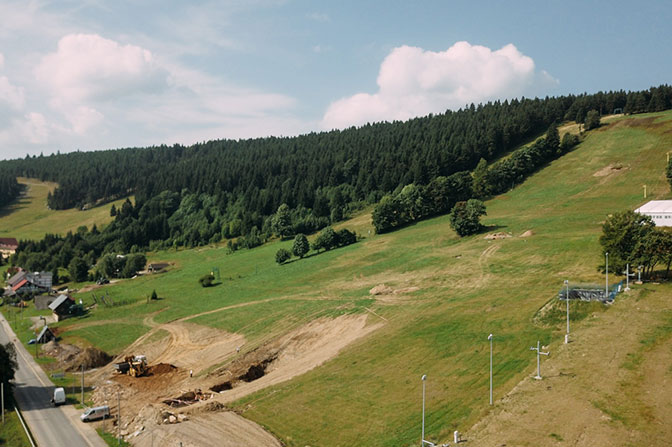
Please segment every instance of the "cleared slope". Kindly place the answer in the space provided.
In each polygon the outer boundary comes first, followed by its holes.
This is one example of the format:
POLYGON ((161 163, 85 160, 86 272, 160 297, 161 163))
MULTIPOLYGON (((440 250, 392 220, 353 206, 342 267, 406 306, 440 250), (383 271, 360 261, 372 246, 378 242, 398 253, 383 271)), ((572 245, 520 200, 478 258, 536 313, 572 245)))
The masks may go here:
MULTIPOLYGON (((0 237, 14 237, 18 240, 25 239, 41 239, 47 233, 65 234, 69 231, 75 231, 80 226, 84 225, 91 228, 95 223, 99 228, 113 220, 109 214, 112 203, 84 211, 74 209, 59 211, 47 209, 47 194, 55 189, 57 185, 51 182, 43 182, 36 179, 18 178, 19 183, 26 186, 25 193, 13 203, 0 211, 0 237)), ((117 208, 123 203, 124 199, 113 202, 117 208)))
MULTIPOLYGON (((487 224, 517 236, 531 228, 536 236, 487 242, 480 236, 456 243, 443 217, 389 235, 379 236, 366 243, 366 249, 343 260, 355 276, 362 275, 362 296, 369 285, 384 281, 420 287, 413 300, 402 300, 397 306, 381 305, 376 311, 390 320, 388 325, 368 340, 309 376, 241 402, 239 408, 247 416, 266 424, 272 431, 290 436, 289 445, 410 445, 416 443, 420 433, 421 374, 429 374, 427 402, 427 431, 431 440, 446 441, 454 428, 465 430, 487 413, 488 363, 487 334, 493 332, 497 337, 498 364, 495 369, 495 396, 496 400, 532 371, 535 359, 528 349, 538 338, 556 350, 563 326, 550 330, 533 326, 532 315, 561 288, 563 280, 601 282, 595 267, 601 262, 598 240, 602 219, 611 212, 637 206, 643 201, 641 185, 647 183, 650 197, 665 197, 669 190, 663 176, 666 149, 670 146, 671 113, 654 116, 640 116, 618 120, 591 134, 577 150, 555 162, 516 189, 489 202, 487 224), (594 175, 610 165, 622 167, 605 175, 594 175)), ((358 283, 343 277, 340 287, 349 288, 358 283)))

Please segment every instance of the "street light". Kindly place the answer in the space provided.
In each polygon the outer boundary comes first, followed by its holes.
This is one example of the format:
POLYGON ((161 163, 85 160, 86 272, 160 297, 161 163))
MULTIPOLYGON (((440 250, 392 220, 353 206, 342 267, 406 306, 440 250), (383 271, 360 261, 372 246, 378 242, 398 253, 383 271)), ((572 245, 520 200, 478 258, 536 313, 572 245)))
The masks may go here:
POLYGON ((536 349, 535 347, 531 347, 530 350, 538 352, 537 353, 537 374, 534 378, 538 380, 541 380, 542 378, 540 374, 540 355, 545 355, 547 356, 551 353, 547 352, 541 352, 540 343, 540 341, 538 340, 536 349))
POLYGON ((609 296, 608 287, 609 282, 608 279, 608 252, 605 253, 606 258, 605 271, 606 276, 605 291, 605 300, 608 300, 608 294, 609 296))
POLYGON ((425 387, 427 376, 423 375, 421 379, 423 388, 422 391, 422 428, 421 447, 424 447, 425 441, 425 391, 425 387))
POLYGON ((492 346, 493 340, 493 334, 488 335, 488 339, 490 342, 490 394, 489 392, 490 405, 493 405, 493 344, 492 346))
POLYGON ((566 290, 566 327, 565 344, 569 343, 570 326, 569 313, 569 297, 568 284, 568 280, 564 280, 564 282, 566 290))

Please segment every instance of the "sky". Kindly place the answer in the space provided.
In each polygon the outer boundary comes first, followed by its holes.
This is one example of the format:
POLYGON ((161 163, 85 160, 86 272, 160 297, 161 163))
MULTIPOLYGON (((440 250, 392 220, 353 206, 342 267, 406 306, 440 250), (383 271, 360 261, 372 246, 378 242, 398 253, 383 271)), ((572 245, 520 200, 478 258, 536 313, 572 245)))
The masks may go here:
POLYGON ((494 100, 615 90, 639 90, 671 82, 672 62, 668 45, 672 36, 672 10, 666 2, 578 1, 397 1, 221 0, 217 1, 99 0, 0 0, 0 159, 63 152, 195 143, 209 140, 291 135, 357 126, 368 122, 402 120, 494 100))

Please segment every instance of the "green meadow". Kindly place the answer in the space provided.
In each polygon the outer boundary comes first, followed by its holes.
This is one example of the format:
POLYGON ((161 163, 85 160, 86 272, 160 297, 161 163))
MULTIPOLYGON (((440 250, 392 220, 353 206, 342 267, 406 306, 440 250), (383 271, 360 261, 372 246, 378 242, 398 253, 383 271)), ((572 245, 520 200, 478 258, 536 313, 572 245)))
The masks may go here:
POLYGON ((19 178, 19 183, 25 186, 24 194, 13 203, 0 211, 0 237, 13 237, 18 240, 27 239, 41 239, 47 233, 65 234, 69 231, 75 231, 80 226, 86 226, 90 228, 95 224, 100 228, 112 220, 109 214, 112 203, 118 208, 125 199, 97 207, 82 211, 73 209, 69 210, 49 210, 46 201, 48 193, 56 188, 56 184, 33 179, 19 178))
MULTIPOLYGON (((510 191, 487 201, 486 230, 481 234, 461 239, 450 229, 447 216, 426 220, 388 234, 374 236, 368 215, 356 216, 351 223, 364 238, 352 246, 317 254, 279 266, 273 254, 280 248, 291 248, 291 241, 275 241, 258 248, 230 253, 222 246, 149 253, 149 262, 163 261, 173 263, 166 272, 123 281, 75 296, 89 306, 104 294, 117 304, 107 307, 101 304, 84 317, 58 323, 65 339, 98 346, 114 355, 150 329, 147 320, 163 323, 179 319, 244 335, 253 348, 317 318, 366 312, 371 323, 383 322, 382 327, 351 345, 323 365, 292 380, 246 397, 233 404, 236 411, 266 427, 288 446, 411 446, 420 442, 421 376, 427 373, 426 431, 431 442, 446 442, 454 429, 465 430, 488 412, 489 356, 488 333, 495 336, 494 397, 500 399, 535 368, 535 357, 528 349, 539 340, 552 348, 562 340, 564 320, 553 314, 542 322, 535 318, 539 310, 556 297, 566 278, 572 283, 602 283, 604 277, 596 270, 602 259, 598 241, 603 221, 608 214, 644 204, 643 185, 647 185, 648 199, 671 196, 664 175, 667 151, 672 142, 672 112, 616 118, 588 134, 575 150, 550 164, 510 191), (216 268, 221 273, 216 287, 200 288, 198 278, 216 268), (382 297, 369 294, 369 290, 380 283, 402 292, 382 297), (506 232, 512 237, 492 241, 484 239, 485 233, 506 232), (149 302, 147 297, 155 290, 161 299, 149 302)), ((0 218, 1 234, 11 227, 12 212, 0 218)), ((580 309, 580 304, 574 305, 577 316, 610 309, 580 309)), ((577 317, 573 324, 585 324, 577 317)))

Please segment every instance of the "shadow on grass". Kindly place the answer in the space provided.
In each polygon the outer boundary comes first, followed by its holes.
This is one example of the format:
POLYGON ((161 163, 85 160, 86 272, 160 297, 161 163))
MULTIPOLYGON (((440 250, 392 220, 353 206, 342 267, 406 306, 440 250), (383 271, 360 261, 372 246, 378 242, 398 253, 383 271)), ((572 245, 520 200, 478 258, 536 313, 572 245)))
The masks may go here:
POLYGON ((475 234, 481 234, 494 232, 505 229, 508 227, 505 225, 486 225, 488 226, 483 226, 480 232, 479 232, 475 234))

